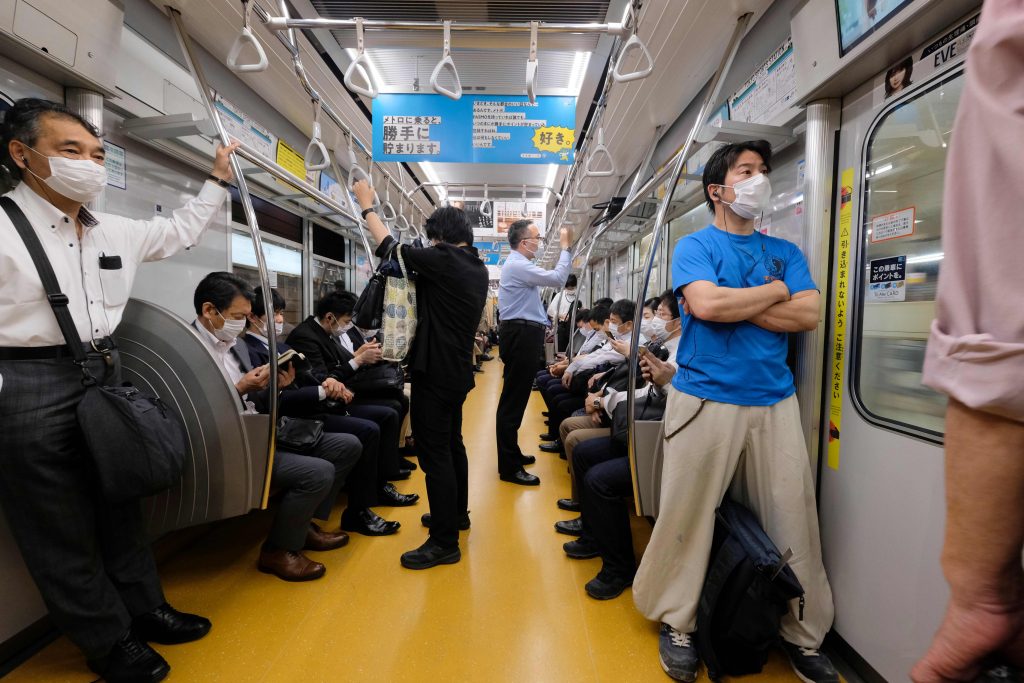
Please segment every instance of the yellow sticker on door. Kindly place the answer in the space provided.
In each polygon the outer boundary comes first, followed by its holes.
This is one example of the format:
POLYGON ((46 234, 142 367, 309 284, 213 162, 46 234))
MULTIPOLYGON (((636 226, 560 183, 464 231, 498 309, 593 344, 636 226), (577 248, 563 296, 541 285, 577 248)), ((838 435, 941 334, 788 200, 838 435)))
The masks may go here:
POLYGON ((828 439, 828 467, 838 471, 839 464, 846 342, 847 309, 849 276, 851 271, 850 254, 852 226, 852 205, 854 174, 854 168, 843 170, 841 177, 841 185, 836 293, 833 326, 833 350, 831 360, 831 382, 828 439))

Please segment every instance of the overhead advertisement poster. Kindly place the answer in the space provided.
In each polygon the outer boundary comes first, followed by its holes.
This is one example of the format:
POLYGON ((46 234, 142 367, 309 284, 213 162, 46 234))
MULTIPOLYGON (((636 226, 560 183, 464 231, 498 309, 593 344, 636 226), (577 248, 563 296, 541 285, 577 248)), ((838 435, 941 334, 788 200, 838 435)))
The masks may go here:
POLYGON ((729 99, 729 118, 734 121, 762 124, 767 124, 778 114, 793 105, 796 92, 796 65, 792 40, 790 36, 754 73, 729 99))
POLYGON ((538 96, 532 105, 525 96, 465 95, 457 101, 441 95, 409 94, 381 94, 373 102, 373 156, 378 161, 526 164, 572 164, 574 159, 576 98, 564 96, 538 96))
POLYGON ((901 302, 906 300, 906 255, 870 260, 870 279, 868 284, 867 301, 882 301, 901 302))
POLYGON ((218 94, 215 101, 215 106, 219 113, 222 124, 229 136, 244 143, 248 146, 269 159, 273 159, 275 155, 277 139, 270 131, 251 118, 240 109, 218 94))

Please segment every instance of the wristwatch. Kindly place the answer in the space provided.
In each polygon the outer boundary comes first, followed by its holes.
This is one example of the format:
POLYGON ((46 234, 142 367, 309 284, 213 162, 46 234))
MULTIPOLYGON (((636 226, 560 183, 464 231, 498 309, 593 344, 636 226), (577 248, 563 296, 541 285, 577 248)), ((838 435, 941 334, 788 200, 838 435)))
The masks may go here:
POLYGON ((361 215, 364 220, 365 220, 368 214, 371 213, 375 213, 375 207, 371 207, 366 209, 362 210, 361 215))

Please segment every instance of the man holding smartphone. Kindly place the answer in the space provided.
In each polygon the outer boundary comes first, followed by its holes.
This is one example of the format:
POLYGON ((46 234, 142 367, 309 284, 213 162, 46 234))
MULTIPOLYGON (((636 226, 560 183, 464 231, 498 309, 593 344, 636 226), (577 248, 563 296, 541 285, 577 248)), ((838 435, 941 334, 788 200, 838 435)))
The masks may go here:
POLYGON ((540 287, 559 287, 564 283, 571 268, 570 235, 566 228, 560 230, 561 253, 556 267, 551 270, 542 269, 532 262, 540 250, 542 239, 536 225, 525 219, 514 222, 509 228, 508 239, 512 250, 501 272, 499 292, 499 308, 502 318, 499 330, 500 342, 500 356, 504 364, 503 386, 496 414, 496 432, 500 480, 519 485, 538 486, 541 479, 524 471, 524 465, 534 462, 535 458, 523 454, 518 443, 518 432, 530 395, 533 381, 544 360, 543 343, 548 320, 540 293, 540 287))

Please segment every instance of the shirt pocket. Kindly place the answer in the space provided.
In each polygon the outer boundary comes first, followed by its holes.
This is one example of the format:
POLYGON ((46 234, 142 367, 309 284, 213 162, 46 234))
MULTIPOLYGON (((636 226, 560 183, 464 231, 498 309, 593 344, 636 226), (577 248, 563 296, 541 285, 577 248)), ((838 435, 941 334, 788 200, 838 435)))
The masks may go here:
POLYGON ((102 264, 99 270, 99 276, 104 304, 109 307, 117 307, 122 306, 127 302, 130 292, 130 284, 127 270, 123 266, 120 259, 116 257, 103 257, 107 260, 117 258, 116 267, 111 267, 115 264, 110 260, 105 268, 102 264))

